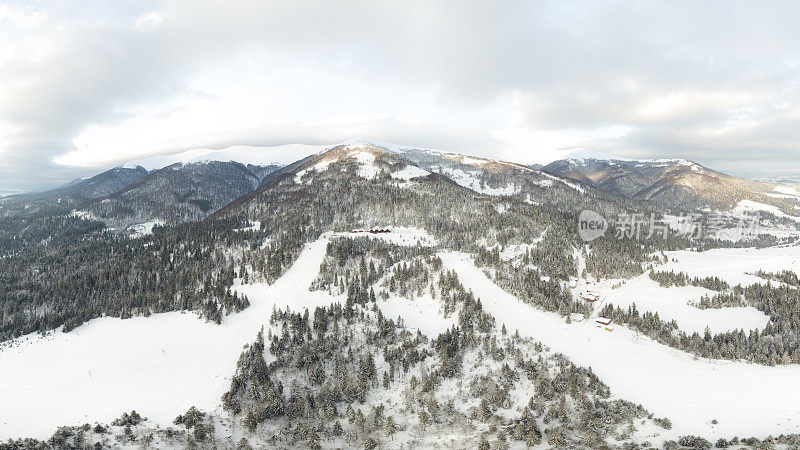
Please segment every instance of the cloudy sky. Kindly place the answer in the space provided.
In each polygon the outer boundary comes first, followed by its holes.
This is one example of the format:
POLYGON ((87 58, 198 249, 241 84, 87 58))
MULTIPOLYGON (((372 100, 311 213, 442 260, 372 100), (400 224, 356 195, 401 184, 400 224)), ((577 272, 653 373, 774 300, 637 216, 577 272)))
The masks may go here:
POLYGON ((140 157, 195 148, 220 148, 240 144, 263 146, 290 143, 328 144, 359 135, 402 144, 440 148, 528 163, 551 160, 576 147, 635 158, 686 157, 720 170, 741 174, 800 170, 800 9, 795 2, 770 2, 767 8, 755 2, 629 2, 485 2, 213 1, 0 1, 0 191, 43 189, 140 157))

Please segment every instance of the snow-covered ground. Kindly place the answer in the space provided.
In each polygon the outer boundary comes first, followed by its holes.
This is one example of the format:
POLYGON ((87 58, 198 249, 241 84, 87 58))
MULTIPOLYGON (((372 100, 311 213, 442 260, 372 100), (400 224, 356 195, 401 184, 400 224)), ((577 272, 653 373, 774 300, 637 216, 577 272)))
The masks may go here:
POLYGON ((352 232, 339 232, 332 235, 334 236, 354 238, 361 237, 366 237, 383 240, 397 245, 410 246, 414 246, 419 245, 428 247, 438 245, 436 238, 432 236, 424 230, 418 228, 402 227, 379 227, 372 227, 376 229, 381 229, 385 228, 391 231, 388 233, 370 233, 366 231, 352 232))
POLYGON ((478 171, 468 171, 456 168, 441 167, 436 171, 446 176, 458 184, 462 186, 482 194, 496 196, 510 196, 515 194, 520 190, 513 184, 509 184, 500 187, 494 188, 482 183, 481 176, 482 172, 478 171))
POLYGON ((577 365, 590 367, 611 389, 614 396, 641 404, 658 417, 669 417, 674 424, 671 430, 660 430, 661 436, 652 442, 688 434, 702 435, 713 442, 719 437, 754 435, 760 437, 791 432, 800 432, 800 385, 800 366, 769 367, 741 362, 706 360, 660 344, 620 326, 609 332, 595 327, 592 320, 567 324, 562 316, 531 307, 497 286, 464 254, 451 252, 441 254, 446 268, 455 270, 463 284, 480 298, 485 309, 508 328, 529 336, 568 356, 577 365))
POLYGON ((675 320, 680 329, 690 334, 696 332, 702 335, 707 325, 712 333, 717 333, 741 329, 748 331, 752 329, 763 329, 769 320, 768 316, 753 307, 740 307, 711 309, 699 309, 689 304, 691 302, 698 303, 703 295, 711 297, 717 292, 700 287, 692 286, 680 286, 662 287, 646 274, 627 281, 616 289, 609 289, 608 282, 602 284, 600 290, 606 302, 625 309, 635 303, 637 308, 641 312, 649 311, 658 313, 660 318, 667 321, 675 320))
POLYGON ((703 252, 683 251, 674 251, 666 252, 669 262, 658 267, 658 271, 668 271, 683 272, 691 276, 704 277, 719 277, 732 285, 741 284, 745 286, 758 282, 765 283, 763 279, 752 274, 760 269, 767 272, 775 272, 786 269, 800 273, 800 245, 761 248, 734 248, 716 249, 703 252))
POLYGON ((446 318, 442 315, 442 302, 434 299, 428 294, 411 300, 403 297, 393 296, 385 300, 380 300, 376 302, 385 317, 395 319, 399 316, 403 319, 405 326, 411 330, 418 330, 430 337, 435 337, 444 332, 457 322, 457 314, 452 314, 446 318))
POLYGON ((395 179, 402 180, 407 182, 414 178, 427 176, 431 173, 416 166, 408 165, 402 169, 391 173, 391 177, 395 179))
POLYGON ((136 238, 146 236, 152 234, 154 227, 164 225, 164 222, 160 220, 155 220, 129 226, 126 231, 130 233, 131 237, 136 238))
POLYGON ((785 213, 775 206, 749 200, 741 200, 733 210, 734 213, 743 213, 745 214, 753 212, 765 212, 773 215, 779 218, 784 218, 792 220, 796 222, 800 222, 800 217, 789 215, 785 213))
POLYGON ((213 411, 220 403, 220 397, 227 389, 243 346, 253 341, 258 331, 267 322, 274 303, 280 308, 289 305, 300 308, 329 304, 337 299, 323 292, 307 291, 317 274, 329 240, 325 237, 307 245, 294 265, 273 285, 260 284, 237 286, 235 290, 248 295, 251 306, 240 313, 227 316, 222 325, 207 323, 192 313, 166 313, 128 319, 106 318, 95 319, 68 333, 54 332, 45 338, 31 335, 12 341, 0 349, 0 440, 19 437, 48 438, 58 426, 111 421, 123 412, 135 409, 155 423, 167 425, 191 406, 213 411))
POLYGON ((774 189, 775 192, 778 192, 784 195, 800 199, 800 192, 798 192, 797 188, 792 186, 776 186, 774 189))
MULTIPOLYGON (((266 323, 273 307, 311 308, 343 299, 307 289, 315 278, 332 234, 306 246, 294 265, 274 284, 237 285, 234 289, 249 296, 251 306, 241 313, 227 316, 222 325, 207 324, 191 313, 168 313, 122 320, 111 318, 95 319, 69 333, 54 332, 45 338, 33 335, 12 341, 0 350, 0 440, 17 436, 47 437, 60 425, 110 420, 134 408, 155 423, 166 425, 192 405, 208 411, 217 410, 243 346, 253 341, 258 330, 266 323)), ((456 270, 462 283, 480 298, 485 309, 511 330, 533 338, 568 356, 575 364, 591 367, 617 397, 642 404, 658 417, 669 417, 675 425, 671 431, 659 430, 653 442, 690 433, 708 438, 800 432, 800 366, 769 367, 739 362, 707 360, 664 346, 618 325, 611 333, 595 327, 592 318, 568 325, 561 316, 531 307, 499 288, 464 253, 441 253, 446 268, 456 270)), ((703 276, 716 275, 732 283, 764 281, 745 273, 761 269, 771 271, 798 267, 800 246, 762 249, 727 249, 704 252, 668 252, 670 262, 658 268, 703 276)), ((701 322, 687 322, 689 301, 707 291, 697 288, 661 288, 646 278, 632 280, 609 294, 611 301, 624 307, 625 299, 635 300, 640 309, 656 308, 662 317, 673 313, 683 329, 700 327, 701 322)), ((424 295, 412 301, 395 297, 377 302, 386 317, 401 316, 408 326, 434 336, 453 324, 454 317, 442 318, 438 302, 424 295)), ((409 245, 431 239, 423 230, 397 228, 392 233, 368 235, 409 245)), ((691 310, 693 314, 716 325, 762 320, 753 316, 722 318, 708 316, 707 311, 691 310)))
POLYGON ((547 173, 548 172, 540 171, 541 174, 545 176, 554 181, 558 181, 571 188, 581 193, 585 193, 585 189, 579 185, 568 181, 563 178, 557 177, 547 173))

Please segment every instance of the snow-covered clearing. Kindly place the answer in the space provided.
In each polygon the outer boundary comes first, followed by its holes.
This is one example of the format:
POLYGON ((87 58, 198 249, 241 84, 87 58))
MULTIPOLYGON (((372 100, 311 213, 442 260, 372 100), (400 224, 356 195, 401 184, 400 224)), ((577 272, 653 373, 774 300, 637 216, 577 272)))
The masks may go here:
POLYGON ((347 155, 359 162, 359 166, 358 173, 360 177, 368 179, 374 179, 382 171, 374 164, 375 160, 375 155, 372 153, 364 151, 357 151, 347 155))
POLYGON ((742 329, 746 331, 757 328, 762 330, 770 318, 754 307, 744 307, 699 309, 689 304, 689 301, 699 303, 701 297, 705 295, 712 297, 716 292, 701 287, 691 286, 680 286, 662 287, 646 274, 627 281, 619 289, 607 289, 606 282, 600 292, 606 294, 604 301, 624 309, 635 303, 637 308, 641 312, 649 311, 658 313, 660 318, 667 321, 675 320, 680 329, 690 334, 696 332, 702 335, 707 325, 713 333, 742 329))
POLYGON ((395 319, 399 316, 403 319, 404 325, 411 330, 418 330, 430 337, 435 337, 444 332, 452 326, 456 324, 457 314, 452 314, 446 318, 441 314, 442 302, 434 299, 427 294, 412 300, 402 297, 392 296, 386 300, 380 300, 376 302, 385 317, 395 319))
MULTIPOLYGON (((302 179, 305 174, 311 172, 321 172, 327 170, 329 165, 337 160, 326 160, 319 162, 313 166, 309 168, 298 171, 295 175, 295 182, 298 184, 303 184, 302 179)), ((310 184, 310 180, 306 184, 310 184)))
POLYGON ((800 192, 798 192, 797 188, 788 186, 776 186, 773 191, 790 196, 796 197, 800 197, 800 192))
POLYGON ((69 213, 69 217, 74 217, 83 219, 88 220, 97 220, 97 219, 94 215, 87 211, 77 210, 73 210, 69 213))
POLYGON ((765 193, 765 195, 769 197, 783 199, 796 200, 800 200, 800 197, 793 195, 784 194, 772 193, 765 193))
POLYGON ((668 271, 683 272, 694 277, 718 277, 733 285, 740 284, 747 286, 756 283, 765 283, 765 280, 752 274, 760 269, 766 272, 777 272, 781 270, 791 270, 800 273, 800 245, 772 247, 759 249, 755 248, 728 248, 708 250, 704 252, 682 251, 673 251, 665 252, 670 262, 657 267, 657 271, 668 271))
POLYGON ((106 318, 95 319, 68 333, 54 332, 45 338, 31 335, 12 341, 0 351, 0 440, 19 437, 48 438, 58 426, 110 421, 125 411, 136 410, 156 424, 167 425, 191 406, 213 411, 220 403, 220 397, 227 389, 243 346, 253 341, 259 329, 267 322, 273 306, 300 308, 327 305, 338 299, 323 292, 309 291, 308 287, 317 275, 328 244, 328 236, 306 246, 294 265, 273 285, 260 284, 236 286, 237 292, 247 294, 252 305, 241 313, 226 316, 222 325, 207 323, 192 313, 172 312, 128 319, 106 318))
POLYGON ((733 210, 734 213, 766 212, 780 218, 786 218, 800 223, 800 217, 788 215, 775 206, 765 204, 749 200, 741 200, 733 210))
POLYGON ((160 226, 164 225, 164 222, 160 220, 155 220, 129 226, 126 230, 133 238, 137 238, 145 236, 152 234, 154 226, 160 226))
POLYGON ((543 171, 539 171, 539 173, 545 176, 554 181, 558 181, 575 190, 581 193, 585 193, 585 189, 576 183, 570 182, 562 178, 557 177, 547 173, 543 171))
POLYGON ((391 173, 391 177, 395 179, 402 180, 407 182, 414 178, 427 176, 431 173, 416 166, 407 165, 402 169, 391 173))
POLYGON ((661 430, 659 440, 690 434, 701 435, 713 441, 720 437, 755 435, 761 437, 781 433, 800 432, 800 389, 797 382, 800 377, 800 366, 769 367, 739 362, 696 359, 687 353, 667 347, 619 326, 611 333, 595 327, 592 320, 569 324, 559 315, 542 311, 522 302, 496 285, 463 253, 441 253, 446 268, 455 270, 463 284, 480 298, 484 308, 498 320, 498 325, 504 323, 510 329, 531 337, 566 355, 577 365, 588 366, 610 387, 614 396, 641 404, 658 417, 669 417, 673 423, 672 430, 661 430), (715 419, 719 422, 715 426, 710 422, 715 419))
MULTIPOLYGON (((351 232, 344 232, 334 233, 332 236, 353 238, 366 237, 383 240, 397 245, 408 246, 414 246, 419 245, 427 247, 438 245, 438 241, 424 230, 418 228, 402 227, 385 227, 391 231, 388 233, 371 233, 367 231, 351 232)), ((381 230, 384 227, 374 227, 381 230)))
POLYGON ((458 184, 462 186, 482 194, 496 196, 510 196, 519 192, 518 188, 513 184, 509 184, 495 188, 489 186, 482 182, 480 176, 482 172, 478 171, 467 171, 460 169, 440 167, 438 172, 446 176, 458 184))

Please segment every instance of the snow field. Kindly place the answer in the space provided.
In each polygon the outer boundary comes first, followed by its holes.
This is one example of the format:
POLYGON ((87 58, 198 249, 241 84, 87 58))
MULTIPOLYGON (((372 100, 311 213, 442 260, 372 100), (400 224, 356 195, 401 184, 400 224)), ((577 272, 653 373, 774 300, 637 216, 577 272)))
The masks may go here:
POLYGON ((696 332, 702 335, 707 325, 712 334, 741 329, 748 331, 752 329, 762 329, 769 321, 769 317, 754 307, 713 308, 699 309, 688 302, 699 302, 702 296, 707 295, 712 298, 716 292, 701 287, 691 286, 680 286, 662 287, 645 274, 625 282, 619 289, 608 289, 606 281, 601 288, 601 296, 605 294, 604 303, 610 303, 625 309, 635 303, 638 310, 642 313, 646 311, 657 313, 662 320, 668 321, 675 320, 681 330, 689 334, 696 332))
POLYGON ((714 249, 702 252, 695 252, 686 250, 665 252, 669 260, 666 264, 656 267, 658 271, 669 271, 682 272, 693 277, 718 277, 728 282, 732 286, 739 284, 746 286, 756 283, 765 283, 767 281, 752 274, 760 269, 767 272, 777 272, 781 270, 791 270, 800 273, 800 245, 772 247, 759 249, 755 248, 732 248, 714 249))
POLYGON ((780 218, 786 218, 800 223, 800 217, 793 216, 786 214, 777 207, 749 200, 741 200, 733 210, 734 213, 766 212, 780 218))
MULTIPOLYGON (((252 342, 274 307, 299 310, 343 300, 322 291, 309 291, 331 237, 362 233, 331 233, 306 246, 294 265, 274 284, 237 285, 234 289, 250 298, 251 306, 241 313, 227 316, 221 326, 203 322, 191 313, 167 313, 128 319, 103 318, 90 321, 69 333, 54 332, 44 338, 29 334, 0 349, 0 439, 23 436, 46 438, 60 425, 109 421, 134 408, 149 419, 151 424, 167 425, 192 405, 210 412, 217 410, 243 346, 252 342)), ((497 324, 537 340, 565 355, 578 365, 591 367, 610 388, 615 397, 642 404, 658 417, 669 417, 674 423, 673 430, 642 429, 653 443, 687 434, 697 434, 712 440, 722 437, 800 432, 799 366, 768 367, 740 362, 705 360, 662 345, 620 326, 610 333, 595 327, 591 319, 566 325, 564 317, 535 309, 499 288, 463 253, 440 253, 446 268, 456 270, 462 283, 479 297, 485 309, 497 319, 497 324)), ((746 273, 762 268, 769 271, 798 267, 799 247, 761 249, 724 249, 705 252, 668 252, 669 259, 677 259, 657 269, 683 271, 693 276, 719 276, 729 282, 764 282, 746 273)), ((609 300, 624 307, 623 298, 635 297, 639 309, 657 308, 664 319, 672 307, 683 330, 700 325, 686 322, 686 301, 704 293, 705 289, 660 288, 648 278, 629 280, 609 300)), ((438 301, 425 296, 412 300, 393 297, 377 303, 387 318, 401 316, 408 327, 434 337, 452 325, 454 317, 442 318, 438 301)), ((397 228, 386 234, 366 235, 413 245, 431 237, 421 230, 397 228)), ((710 320, 718 324, 751 320, 743 317, 710 320)), ((513 392, 515 406, 527 396, 527 392, 513 392)))
POLYGON ((335 237, 347 237, 351 238, 366 237, 383 240, 397 245, 408 246, 414 246, 419 245, 428 247, 438 245, 438 241, 424 230, 418 228, 406 227, 382 227, 378 226, 373 228, 382 229, 391 229, 390 233, 349 232, 338 232, 331 235, 335 237))
POLYGON ((19 437, 48 438, 58 426, 111 421, 125 411, 136 410, 149 419, 151 424, 168 425, 192 405, 210 412, 220 404, 220 397, 227 389, 243 346, 252 342, 260 328, 267 323, 273 307, 312 308, 339 300, 325 293, 308 291, 308 287, 316 276, 325 253, 328 240, 326 236, 307 245, 293 266, 273 285, 259 284, 235 286, 237 291, 248 296, 252 306, 239 313, 226 316, 222 325, 207 323, 192 313, 171 312, 127 319, 103 318, 92 320, 68 333, 52 332, 46 338, 30 335, 8 342, 0 351, 0 440, 19 437))

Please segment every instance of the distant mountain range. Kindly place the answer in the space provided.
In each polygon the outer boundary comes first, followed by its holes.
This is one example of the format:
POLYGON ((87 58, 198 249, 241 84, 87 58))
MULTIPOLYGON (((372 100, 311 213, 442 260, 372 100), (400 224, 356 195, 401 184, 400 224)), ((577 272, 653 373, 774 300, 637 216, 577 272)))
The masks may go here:
POLYGON ((707 208, 726 210, 736 207, 738 203, 744 200, 756 201, 781 207, 787 206, 772 194, 776 187, 773 183, 765 183, 735 177, 718 172, 685 159, 670 159, 640 160, 620 159, 594 152, 581 151, 542 167, 543 171, 577 181, 585 185, 595 187, 605 192, 627 198, 650 201, 671 208, 678 208, 684 211, 707 208))
POLYGON ((544 166, 530 166, 426 148, 400 145, 360 138, 354 138, 337 145, 286 145, 271 147, 236 146, 221 150, 195 149, 172 155, 161 155, 133 161, 89 178, 76 180, 60 188, 40 193, 11 195, 0 199, 0 214, 7 216, 25 216, 77 210, 113 224, 122 229, 131 224, 153 221, 167 223, 202 220, 234 200, 252 192, 260 186, 316 158, 331 148, 367 147, 400 157, 420 171, 436 174, 480 194, 513 197, 532 204, 548 203, 574 209, 589 207, 603 209, 611 201, 637 201, 683 211, 705 209, 731 210, 744 200, 766 204, 789 213, 799 200, 776 191, 776 184, 747 180, 724 174, 685 159, 629 160, 586 150, 577 151, 544 166))
POLYGON ((747 266, 747 274, 728 271, 726 279, 665 271, 665 264, 709 253, 723 270, 727 258, 759 259, 756 253, 700 252, 724 246, 770 246, 782 264, 794 264, 797 248, 787 246, 800 235, 800 189, 739 179, 685 160, 624 161, 585 151, 541 168, 451 152, 355 138, 337 145, 190 152, 135 161, 45 193, 10 196, 0 203, 0 355, 5 369, 0 374, 0 402, 0 439, 54 435, 45 444, 25 440, 9 441, 8 448, 82 448, 89 446, 160 448, 387 447, 572 448, 709 448, 718 431, 751 433, 750 416, 737 410, 720 417, 732 398, 758 382, 753 376, 775 370, 757 395, 744 396, 744 410, 770 413, 756 431, 783 433, 794 425, 774 426, 795 400, 780 393, 795 384, 791 369, 800 361, 798 277, 777 270, 785 265, 747 266), (661 235, 654 238, 615 236, 615 218, 627 214, 731 210, 759 210, 791 225, 745 240, 671 231, 674 217, 659 216, 661 235), (601 234, 585 240, 579 222, 585 209, 592 209, 601 234), (762 327, 759 331, 729 326, 728 311, 748 305, 742 324, 762 327), (735 286, 756 276, 775 286, 735 286), (667 391, 691 387, 688 398, 663 395, 667 391), (721 374, 727 382, 725 396, 713 390, 721 374))

